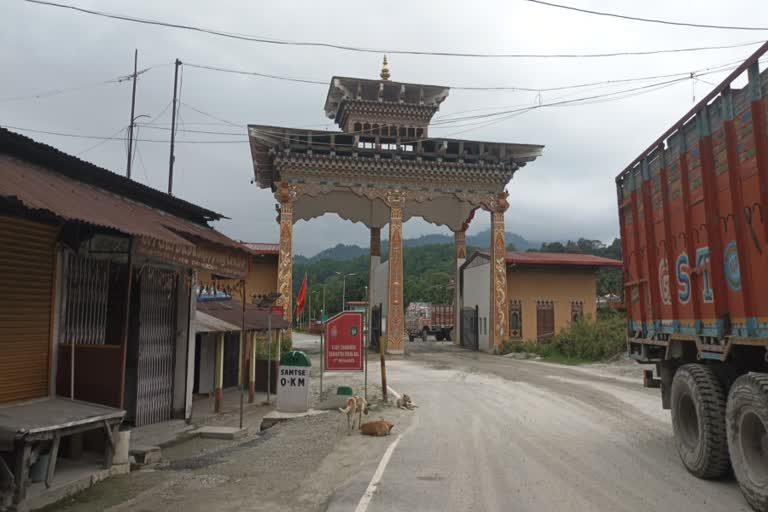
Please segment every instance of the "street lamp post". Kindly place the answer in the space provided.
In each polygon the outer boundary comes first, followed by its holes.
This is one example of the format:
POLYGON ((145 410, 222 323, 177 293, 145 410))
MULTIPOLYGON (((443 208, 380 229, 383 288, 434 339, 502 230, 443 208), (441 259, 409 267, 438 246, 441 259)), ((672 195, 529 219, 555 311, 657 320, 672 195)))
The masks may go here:
POLYGON ((342 302, 342 311, 345 311, 346 307, 345 291, 345 287, 346 277, 348 277, 356 275, 356 273, 352 273, 342 274, 343 273, 337 271, 335 274, 342 276, 343 281, 342 302))

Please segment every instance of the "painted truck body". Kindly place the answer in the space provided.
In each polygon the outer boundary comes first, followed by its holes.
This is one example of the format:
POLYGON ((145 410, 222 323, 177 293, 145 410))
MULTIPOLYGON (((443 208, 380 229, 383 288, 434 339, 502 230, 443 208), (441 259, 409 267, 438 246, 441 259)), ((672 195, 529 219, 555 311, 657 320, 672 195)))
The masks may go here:
POLYGON ((454 309, 452 304, 436 304, 415 302, 410 304, 406 311, 406 329, 410 342, 416 338, 420 338, 426 342, 428 335, 434 335, 438 341, 451 340, 454 323, 454 309))
POLYGON ((662 406, 671 410, 678 451, 687 469, 703 479, 725 475, 731 463, 747 500, 758 510, 768 510, 768 354, 768 141, 765 130, 768 107, 768 71, 760 72, 758 60, 768 49, 767 42, 712 92, 650 146, 616 178, 623 255, 629 355, 640 363, 653 364, 657 369, 645 371, 645 385, 661 388, 662 406))

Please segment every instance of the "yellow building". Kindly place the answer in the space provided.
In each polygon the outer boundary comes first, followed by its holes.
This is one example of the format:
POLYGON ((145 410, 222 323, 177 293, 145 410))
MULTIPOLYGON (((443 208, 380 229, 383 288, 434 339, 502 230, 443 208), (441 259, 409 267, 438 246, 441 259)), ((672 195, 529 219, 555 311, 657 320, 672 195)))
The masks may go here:
MULTIPOLYGON (((508 252, 506 256, 507 270, 507 294, 509 300, 508 323, 508 339, 530 342, 544 341, 558 332, 575 318, 585 315, 596 316, 597 286, 596 272, 602 268, 621 267, 621 261, 584 254, 530 252, 508 252)), ((487 278, 490 272, 489 253, 476 252, 461 266, 460 305, 462 309, 459 338, 462 345, 483 350, 491 350, 488 333, 490 290, 487 278)))
MULTIPOLYGON (((250 253, 245 281, 245 313, 243 313, 242 280, 229 280, 213 274, 200 272, 197 276, 197 284, 203 289, 197 301, 195 326, 196 332, 195 368, 193 382, 193 393, 205 395, 215 394, 214 410, 221 413, 224 406, 224 389, 247 383, 250 403, 254 401, 255 392, 258 388, 257 376, 266 383, 265 369, 257 370, 261 365, 266 369, 267 361, 256 361, 256 353, 252 344, 258 339, 256 333, 263 333, 268 329, 267 313, 259 310, 255 296, 277 292, 278 244, 240 242, 250 253), (245 336, 241 335, 245 321, 245 336)), ((271 325, 276 339, 279 331, 290 327, 281 314, 272 314, 271 325)), ((271 390, 275 390, 276 361, 271 363, 274 367, 271 390)))
MULTIPOLYGON (((251 254, 249 260, 246 278, 246 292, 247 302, 252 302, 253 295, 271 293, 277 291, 277 269, 279 248, 278 244, 242 242, 241 243, 251 254)), ((199 271, 197 278, 198 283, 203 286, 209 286, 213 285, 225 288, 235 287, 238 282, 199 271)), ((240 290, 230 290, 236 294, 240 298, 240 290)))

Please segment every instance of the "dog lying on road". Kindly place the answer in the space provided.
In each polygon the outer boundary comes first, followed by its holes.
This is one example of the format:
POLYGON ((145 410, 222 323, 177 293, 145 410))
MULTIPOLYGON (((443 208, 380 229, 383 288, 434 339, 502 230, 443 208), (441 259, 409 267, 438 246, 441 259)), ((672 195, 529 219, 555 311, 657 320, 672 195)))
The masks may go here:
POLYGON ((397 399, 396 403, 397 407, 402 409, 413 410, 417 407, 412 401, 409 395, 404 394, 399 398, 397 399))
POLYGON ((360 426, 361 433, 365 435, 376 436, 388 436, 395 424, 390 423, 383 419, 375 421, 368 422, 360 426))
POLYGON ((348 430, 348 435, 350 435, 355 423, 355 415, 358 419, 358 428, 360 428, 362 423, 362 414, 368 414, 368 406, 367 401, 362 397, 358 396, 354 396, 347 399, 346 408, 338 408, 341 413, 346 414, 348 430))

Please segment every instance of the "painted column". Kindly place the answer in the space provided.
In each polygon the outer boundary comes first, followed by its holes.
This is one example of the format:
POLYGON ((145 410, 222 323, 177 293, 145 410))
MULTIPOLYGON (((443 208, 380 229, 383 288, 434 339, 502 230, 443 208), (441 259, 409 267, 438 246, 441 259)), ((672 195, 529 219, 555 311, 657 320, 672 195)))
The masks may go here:
POLYGON ((501 193, 489 206, 491 213, 491 240, 490 251, 491 255, 490 276, 491 283, 490 312, 491 329, 489 334, 490 350, 499 347, 508 338, 507 315, 508 308, 505 235, 504 214, 509 205, 506 199, 507 193, 501 193))
POLYGON ((255 386, 256 364, 256 333, 252 332, 250 336, 250 349, 249 372, 248 392, 249 394, 248 403, 253 403, 255 398, 255 386))
POLYGON ((292 319, 292 240, 293 210, 292 195, 287 183, 281 183, 276 193, 277 198, 279 202, 279 216, 278 216, 280 240, 279 241, 278 274, 277 291, 281 294, 280 298, 276 301, 276 305, 283 307, 283 318, 290 322, 292 319))
POLYGON ((461 279, 460 272, 460 266, 466 261, 466 228, 461 230, 454 232, 455 242, 455 266, 454 289, 454 326, 452 338, 454 344, 460 344, 460 323, 462 304, 462 300, 460 286, 461 279))
POLYGON ((388 266, 389 270, 388 283, 387 340, 387 352, 394 354, 404 354, 404 346, 405 328, 404 324, 402 234, 403 208, 405 202, 405 192, 394 190, 387 193, 386 202, 390 209, 389 238, 389 253, 388 266))
POLYGON ((221 413, 223 408, 223 380, 224 358, 224 334, 218 334, 216 342, 216 367, 215 379, 216 377, 215 386, 215 413, 221 413))
POLYGON ((369 337, 368 342, 370 347, 371 337, 371 321, 372 317, 371 314, 375 298, 375 272, 381 261, 381 246, 380 227, 370 227, 370 254, 369 273, 368 298, 368 327, 369 337))

